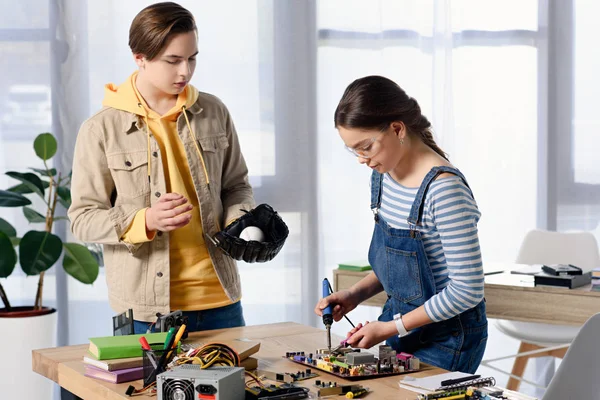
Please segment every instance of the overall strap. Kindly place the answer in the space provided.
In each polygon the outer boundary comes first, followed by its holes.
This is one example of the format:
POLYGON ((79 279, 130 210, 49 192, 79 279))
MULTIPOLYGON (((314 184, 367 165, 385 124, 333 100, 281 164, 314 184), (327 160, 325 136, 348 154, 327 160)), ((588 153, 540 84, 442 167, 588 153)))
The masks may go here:
POLYGON ((381 203, 381 196, 383 179, 383 175, 373 170, 371 178, 371 209, 374 215, 375 221, 379 220, 378 214, 381 203))
POLYGON ((453 167, 443 166, 437 166, 432 168, 424 178, 413 202, 409 216, 407 219, 409 225, 411 229, 415 228, 421 220, 424 207, 424 200, 430 185, 435 179, 439 175, 443 173, 450 173, 455 175, 462 179, 466 186, 470 189, 465 177, 459 170, 453 167))

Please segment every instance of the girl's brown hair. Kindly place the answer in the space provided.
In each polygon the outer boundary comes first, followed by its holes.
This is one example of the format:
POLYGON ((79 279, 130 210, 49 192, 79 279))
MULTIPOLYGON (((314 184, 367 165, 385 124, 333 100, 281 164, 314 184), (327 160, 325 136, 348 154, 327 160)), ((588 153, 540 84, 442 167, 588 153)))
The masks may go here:
POLYGON ((448 161, 448 156, 435 142, 429 121, 421 112, 420 106, 414 98, 408 96, 404 90, 390 79, 379 76, 369 76, 355 80, 347 87, 336 109, 334 116, 335 127, 385 130, 395 121, 402 121, 410 133, 417 135, 423 142, 448 161))
POLYGON ((173 34, 186 33, 197 29, 193 15, 186 9, 180 5, 172 2, 163 2, 148 6, 138 13, 132 22, 129 32, 129 46, 134 54, 143 54, 149 60, 154 59, 160 52, 173 34))

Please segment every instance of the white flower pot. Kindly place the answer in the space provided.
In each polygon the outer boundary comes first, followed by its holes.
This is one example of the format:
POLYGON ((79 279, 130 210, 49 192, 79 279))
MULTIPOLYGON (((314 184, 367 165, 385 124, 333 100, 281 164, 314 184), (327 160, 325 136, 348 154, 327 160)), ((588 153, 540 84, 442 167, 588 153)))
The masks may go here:
POLYGON ((53 391, 53 381, 32 371, 32 350, 52 347, 56 347, 57 313, 55 309, 44 308, 39 311, 33 311, 31 307, 13 307, 14 311, 8 312, 4 309, 0 309, 0 341, 2 350, 0 352, 0 398, 5 399, 41 400, 52 399, 53 391))

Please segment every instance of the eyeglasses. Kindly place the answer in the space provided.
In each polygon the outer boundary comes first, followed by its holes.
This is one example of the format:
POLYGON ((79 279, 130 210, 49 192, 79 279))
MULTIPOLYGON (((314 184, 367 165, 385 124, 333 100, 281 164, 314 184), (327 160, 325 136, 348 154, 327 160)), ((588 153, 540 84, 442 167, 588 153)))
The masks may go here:
POLYGON ((383 130, 378 134, 370 139, 364 144, 359 148, 353 148, 346 145, 345 148, 356 157, 365 158, 371 158, 375 156, 382 148, 381 141, 377 140, 379 137, 387 132, 387 130, 383 130))

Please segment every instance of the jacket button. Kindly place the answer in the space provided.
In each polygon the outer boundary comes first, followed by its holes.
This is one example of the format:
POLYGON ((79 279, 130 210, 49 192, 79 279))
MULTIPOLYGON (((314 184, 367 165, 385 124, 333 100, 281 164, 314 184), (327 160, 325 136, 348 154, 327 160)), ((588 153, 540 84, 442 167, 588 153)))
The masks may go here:
POLYGON ((158 272, 157 274, 157 278, 158 276, 159 278, 163 276, 163 273, 162 272, 158 272))
POLYGON ((158 236, 162 236, 163 232, 162 231, 158 231, 157 234, 158 236))
POLYGON ((159 192, 155 192, 155 195, 157 198, 161 196, 161 193, 159 192))
POLYGON ((125 161, 125 165, 129 167, 133 164, 129 161, 125 161))
POLYGON ((158 157, 158 153, 156 151, 151 154, 155 157, 158 157))

